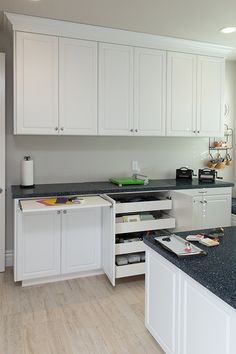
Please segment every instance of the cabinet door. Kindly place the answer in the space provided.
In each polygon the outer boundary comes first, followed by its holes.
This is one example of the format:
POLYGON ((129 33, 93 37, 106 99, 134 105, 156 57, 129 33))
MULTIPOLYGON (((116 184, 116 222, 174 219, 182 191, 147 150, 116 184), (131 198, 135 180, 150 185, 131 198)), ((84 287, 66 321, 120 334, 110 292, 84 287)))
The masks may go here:
POLYGON ((167 136, 196 136, 196 56, 189 54, 170 52, 168 52, 167 71, 167 136))
POLYGON ((17 32, 15 36, 15 86, 15 115, 14 134, 58 134, 58 38, 53 36, 34 34, 29 33, 17 32))
POLYGON ((99 44, 99 135, 133 135, 133 48, 128 46, 108 44, 99 44))
POLYGON ((60 274, 60 215, 56 212, 50 212, 35 212, 22 215, 22 232, 20 236, 22 240, 21 244, 22 248, 18 253, 18 257, 22 254, 22 258, 18 259, 18 274, 21 274, 21 280, 40 278, 57 275, 60 274))
POLYGON ((62 215, 62 272, 63 274, 83 271, 94 270, 101 268, 101 208, 87 208, 85 209, 64 211, 62 215))
POLYGON ((166 352, 172 354, 177 353, 178 343, 178 317, 179 295, 179 277, 175 267, 156 253, 148 248, 146 255, 146 270, 145 293, 145 322, 146 326, 151 333, 164 350, 166 352))
POLYGON ((134 87, 134 127, 135 135, 147 135, 158 136, 165 135, 166 93, 166 52, 152 49, 136 48, 134 59, 135 64, 134 87))
POLYGON ((216 196, 209 196, 203 197, 202 217, 203 219, 202 224, 203 222, 203 228, 225 227, 230 226, 231 226, 231 195, 220 195, 216 196))
POLYGON ((198 135, 203 136, 223 136, 224 132, 223 121, 223 112, 224 90, 224 59, 200 56, 199 55, 197 65, 197 127, 198 135))
POLYGON ((62 38, 60 38, 59 43, 59 112, 60 134, 73 135, 90 135, 97 134, 97 43, 90 41, 62 38))
POLYGON ((190 277, 186 276, 182 273, 181 290, 181 307, 179 313, 181 314, 180 319, 181 338, 180 349, 180 354, 214 354, 229 354, 230 352, 229 348, 230 340, 230 320, 232 317, 225 311, 227 307, 224 305, 220 304, 220 300, 213 294, 194 281, 192 281, 190 277), (200 336, 196 335, 201 327, 204 326, 203 329, 204 335, 200 336), (214 329, 214 340, 211 335, 207 335, 206 332, 211 332, 211 329, 214 329))

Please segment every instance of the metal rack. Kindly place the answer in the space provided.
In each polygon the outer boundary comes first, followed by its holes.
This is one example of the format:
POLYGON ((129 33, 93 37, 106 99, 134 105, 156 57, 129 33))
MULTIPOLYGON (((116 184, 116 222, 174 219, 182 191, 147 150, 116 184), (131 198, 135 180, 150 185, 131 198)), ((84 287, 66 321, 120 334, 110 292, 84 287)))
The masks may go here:
MULTIPOLYGON (((232 161, 233 141, 233 129, 231 128, 226 124, 224 124, 225 129, 224 130, 224 138, 220 140, 220 139, 214 137, 214 138, 209 137, 209 156, 213 159, 208 162, 213 161, 220 160, 221 157, 222 161, 226 160, 231 162, 224 165, 231 165, 232 161), (225 155, 222 159, 221 152, 225 152, 224 155, 225 155), (215 151, 217 154, 216 156, 212 156, 215 151)), ((217 164, 213 167, 216 168, 217 164)), ((217 167, 219 168, 223 168, 224 167, 217 167)))

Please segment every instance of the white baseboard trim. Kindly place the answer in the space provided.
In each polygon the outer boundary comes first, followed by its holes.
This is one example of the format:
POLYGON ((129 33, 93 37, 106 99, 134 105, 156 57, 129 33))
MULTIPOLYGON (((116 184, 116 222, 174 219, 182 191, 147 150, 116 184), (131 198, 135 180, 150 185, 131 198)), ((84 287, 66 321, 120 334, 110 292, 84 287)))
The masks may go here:
POLYGON ((12 267, 14 263, 14 251, 12 250, 6 250, 5 255, 5 263, 6 267, 12 267))

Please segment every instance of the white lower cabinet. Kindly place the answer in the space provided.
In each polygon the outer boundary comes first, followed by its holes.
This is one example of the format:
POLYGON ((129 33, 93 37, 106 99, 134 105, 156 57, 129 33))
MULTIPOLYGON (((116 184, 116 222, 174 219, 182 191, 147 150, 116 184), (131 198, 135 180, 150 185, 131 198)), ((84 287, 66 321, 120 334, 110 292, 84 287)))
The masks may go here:
POLYGON ((231 188, 205 188, 207 189, 185 190, 175 191, 171 192, 171 195, 173 206, 171 213, 176 219, 176 227, 175 231, 183 231, 221 227, 231 226, 231 188))
POLYGON ((48 276, 52 276, 60 274, 60 239, 61 235, 60 222, 60 214, 56 212, 40 212, 25 214, 22 217, 22 230, 21 239, 17 242, 22 245, 22 253, 18 253, 20 258, 19 263, 19 267, 18 271, 22 274, 22 279, 26 279, 39 278, 48 276))
MULTIPOLYGON (((53 206, 46 206, 37 200, 15 201, 15 232, 14 277, 15 281, 23 281, 24 286, 33 283, 64 279, 67 277, 73 277, 85 274, 101 272, 103 267, 102 263, 105 263, 104 271, 112 273, 111 270, 113 263, 113 259, 108 259, 106 254, 102 253, 102 242, 108 241, 108 234, 112 240, 111 218, 112 206, 110 202, 99 196, 84 197, 84 203, 80 205, 64 205, 60 204, 53 206)), ((111 253, 111 244, 108 249, 111 253)), ((111 283, 113 279, 111 275, 111 283)))
POLYGON ((92 208, 90 209, 72 210, 62 211, 62 253, 61 257, 62 261, 62 273, 64 274, 98 269, 101 268, 101 208, 92 208))
POLYGON ((236 330, 236 311, 223 301, 171 263, 147 246, 146 255, 146 272, 145 295, 145 323, 147 328, 166 353, 169 354, 235 354, 236 342, 234 334, 236 330))

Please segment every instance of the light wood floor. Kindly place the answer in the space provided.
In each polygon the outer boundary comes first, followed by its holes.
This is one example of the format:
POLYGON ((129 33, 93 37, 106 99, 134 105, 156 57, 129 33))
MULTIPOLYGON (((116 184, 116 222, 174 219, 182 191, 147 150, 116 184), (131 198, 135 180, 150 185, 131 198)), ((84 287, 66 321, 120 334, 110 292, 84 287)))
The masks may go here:
POLYGON ((83 278, 37 286, 23 288, 19 285, 14 284, 12 270, 8 269, 6 273, 0 273, 0 354, 108 354, 163 354, 163 352, 144 326, 144 278, 121 281, 114 289, 104 275, 99 276, 83 278))

